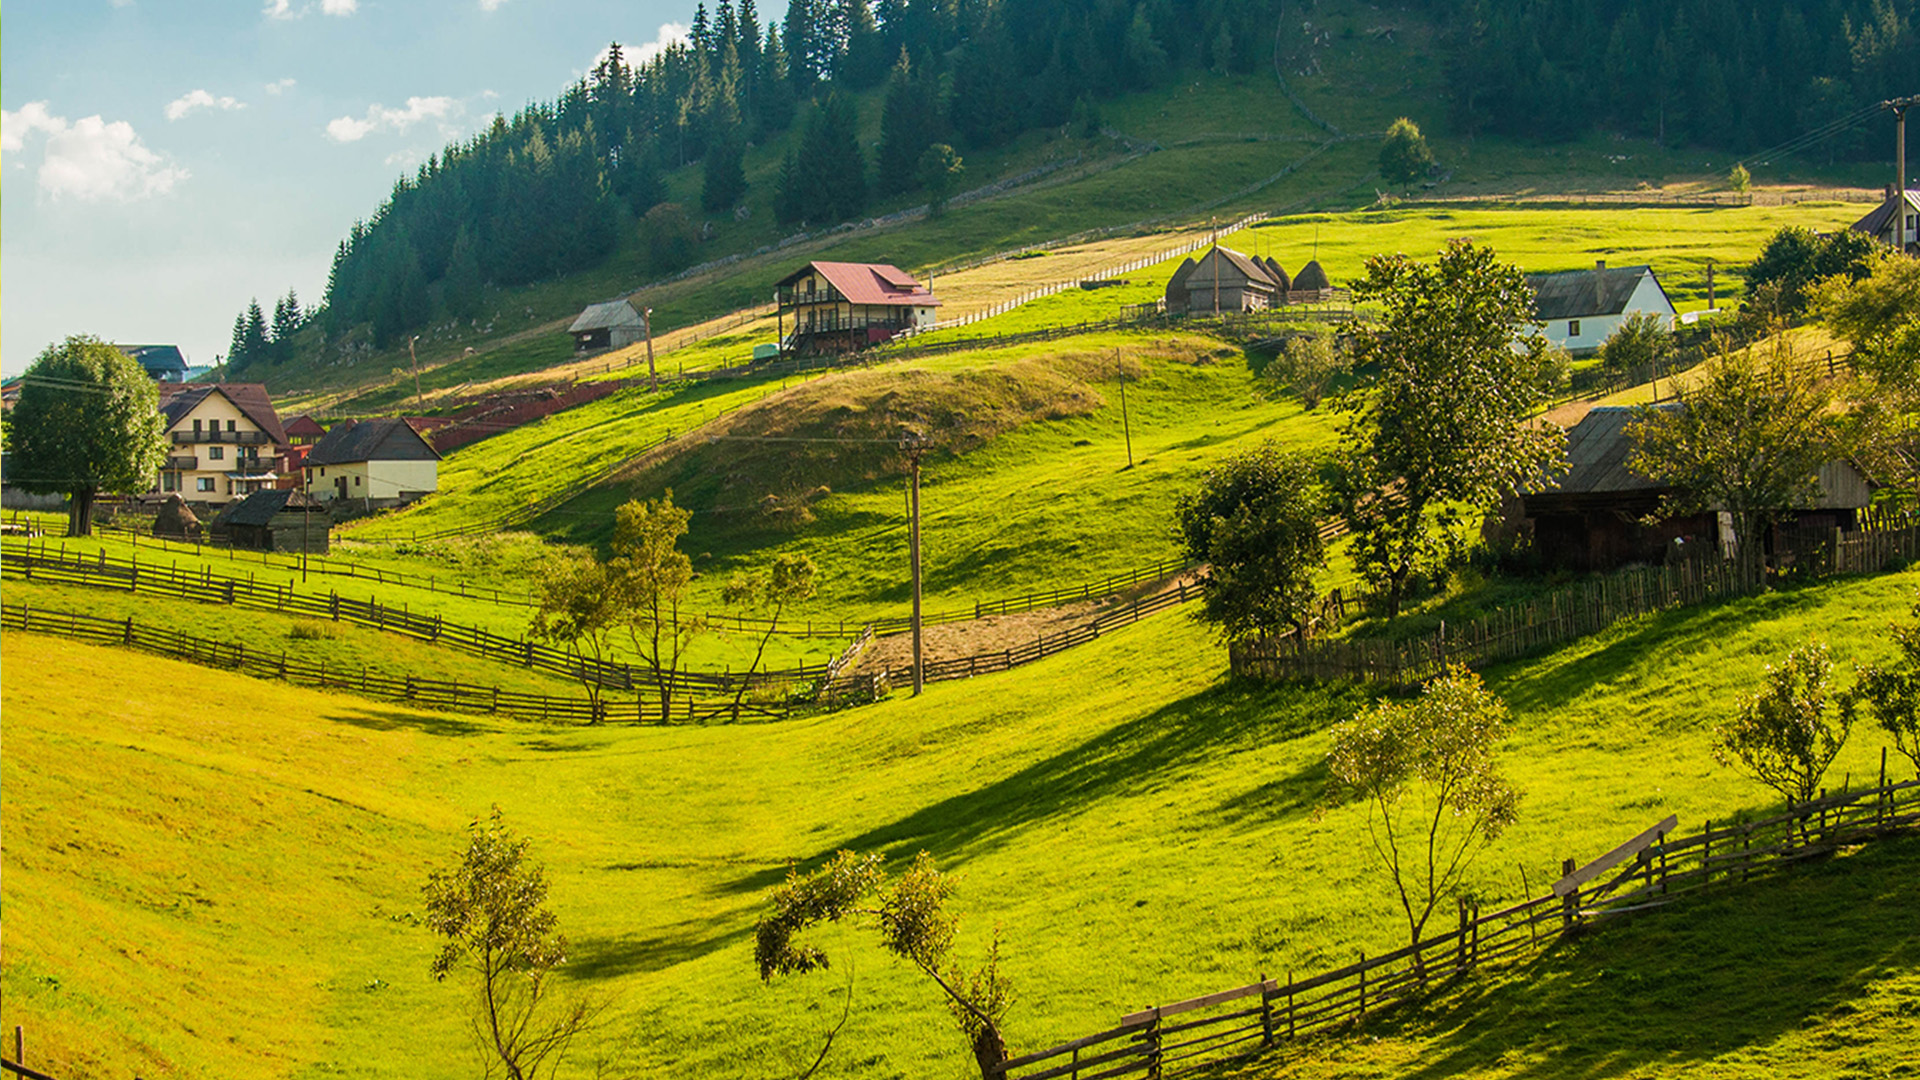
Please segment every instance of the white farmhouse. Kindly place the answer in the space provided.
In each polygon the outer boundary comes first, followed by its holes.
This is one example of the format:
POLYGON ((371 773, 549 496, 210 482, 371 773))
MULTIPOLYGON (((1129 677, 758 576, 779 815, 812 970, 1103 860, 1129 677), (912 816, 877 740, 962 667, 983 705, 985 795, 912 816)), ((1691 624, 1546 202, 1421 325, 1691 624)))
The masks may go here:
POLYGON ((305 463, 305 482, 308 495, 324 501, 340 499, 366 499, 375 503, 409 501, 437 489, 438 452, 404 419, 382 418, 337 424, 309 451, 305 463))
POLYGON ((1601 260, 1594 269, 1529 275, 1525 278, 1536 294, 1536 319, 1546 339, 1577 356, 1594 354, 1628 315, 1645 312, 1658 315, 1671 327, 1676 311, 1650 266, 1644 265, 1611 269, 1601 260))

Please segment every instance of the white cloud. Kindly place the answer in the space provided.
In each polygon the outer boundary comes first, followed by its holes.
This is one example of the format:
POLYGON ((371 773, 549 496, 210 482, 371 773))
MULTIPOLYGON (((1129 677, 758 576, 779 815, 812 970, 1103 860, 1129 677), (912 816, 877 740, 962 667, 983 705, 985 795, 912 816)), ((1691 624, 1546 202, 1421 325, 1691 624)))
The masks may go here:
POLYGON ((216 97, 204 89, 195 89, 168 104, 165 108, 165 116, 170 121, 177 121, 200 109, 210 108, 227 111, 245 108, 243 103, 230 96, 216 97))
POLYGON ((369 107, 364 118, 345 116, 330 121, 325 128, 328 136, 337 142, 353 142, 377 131, 403 132, 415 124, 427 120, 445 120, 459 109, 459 103, 451 97, 436 96, 432 97, 409 97, 404 109, 389 108, 376 104, 369 107))
POLYGON ((290 76, 265 85, 263 89, 270 95, 279 95, 296 85, 296 80, 290 76))
POLYGON ((17 111, 0 110, 0 152, 13 153, 21 151, 24 147, 25 139, 37 130, 51 133, 64 130, 66 123, 64 119, 51 116, 45 101, 30 102, 17 111))
MULTIPOLYGON (((626 64, 636 67, 645 64, 661 54, 674 45, 688 43, 690 27, 685 24, 670 22, 662 24, 653 40, 636 46, 620 42, 626 64)), ((608 57, 610 47, 600 49, 587 68, 588 72, 598 68, 608 57)))
POLYGON ((45 156, 38 173, 39 187, 53 198, 71 197, 81 201, 131 201, 164 194, 190 175, 187 170, 168 163, 142 143, 130 124, 124 121, 107 122, 97 114, 69 124, 64 118, 44 116, 45 122, 34 125, 48 132, 45 156))
MULTIPOLYGON (((277 20, 289 20, 303 18, 314 9, 311 4, 297 8, 293 7, 292 0, 265 0, 262 12, 266 18, 277 20)), ((324 15, 341 17, 353 15, 357 12, 358 0, 320 0, 319 9, 324 15)))
POLYGON ((166 193, 189 176, 187 170, 170 164, 142 143, 130 124, 124 121, 106 122, 99 114, 73 122, 52 114, 44 101, 29 103, 16 112, 0 111, 0 152, 19 153, 33 134, 40 131, 47 135, 44 155, 37 174, 39 187, 53 198, 71 197, 81 201, 130 201, 166 193))
POLYGON ((480 10, 488 12, 492 12, 502 7, 507 0, 478 0, 480 10))

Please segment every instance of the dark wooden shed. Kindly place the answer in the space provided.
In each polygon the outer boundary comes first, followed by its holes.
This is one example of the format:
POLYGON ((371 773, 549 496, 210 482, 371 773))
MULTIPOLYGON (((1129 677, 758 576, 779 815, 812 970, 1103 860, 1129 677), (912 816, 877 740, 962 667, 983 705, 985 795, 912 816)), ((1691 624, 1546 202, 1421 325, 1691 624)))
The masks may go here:
POLYGON ((325 504, 301 491, 284 489, 260 490, 228 505, 214 520, 211 527, 216 536, 224 533, 233 547, 250 550, 321 555, 327 554, 331 519, 325 504))

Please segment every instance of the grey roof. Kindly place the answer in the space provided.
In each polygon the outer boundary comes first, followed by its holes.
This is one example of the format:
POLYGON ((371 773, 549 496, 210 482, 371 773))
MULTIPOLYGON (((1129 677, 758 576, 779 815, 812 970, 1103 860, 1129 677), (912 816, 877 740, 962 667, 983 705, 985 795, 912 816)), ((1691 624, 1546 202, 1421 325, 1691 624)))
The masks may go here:
POLYGON ((273 518, 283 512, 325 513, 324 504, 302 492, 289 489, 264 489, 253 492, 227 505, 215 518, 212 525, 264 526, 270 524, 273 518))
POLYGON ((151 375, 159 375, 167 373, 185 373, 190 369, 177 345, 117 345, 119 350, 137 362, 151 375))
POLYGON ((1323 290, 1332 288, 1330 280, 1317 260, 1312 260, 1303 267, 1299 274, 1295 276, 1291 284, 1291 291, 1310 291, 1323 290))
MULTIPOLYGON (((1852 230, 1875 236, 1890 228, 1895 206, 1901 201, 1890 194, 1879 206, 1851 226, 1852 230)), ((1904 191, 1905 202, 1910 211, 1920 212, 1920 190, 1908 189, 1904 191)), ((1909 242, 1914 241, 1914 237, 1908 236, 1909 242)))
POLYGON ((1536 317, 1544 321, 1615 315, 1622 313, 1643 278, 1654 276, 1650 265, 1593 269, 1526 275, 1526 281, 1536 292, 1536 317))
MULTIPOLYGON (((1567 433, 1568 470, 1559 482, 1541 493, 1568 495, 1625 492, 1647 492, 1661 490, 1668 486, 1640 476, 1627 468, 1627 459, 1634 446, 1627 429, 1638 410, 1632 407, 1604 406, 1594 408, 1567 433)), ((1679 407, 1672 404, 1658 407, 1671 410, 1679 407)))
MULTIPOLYGON (((1272 287, 1274 283, 1264 266, 1255 259, 1239 252, 1215 245, 1209 252, 1209 256, 1217 255, 1223 257, 1249 281, 1258 284, 1272 287)), ((1200 264, 1196 266, 1196 274, 1201 266, 1211 266, 1210 273, 1217 277, 1219 273, 1217 261, 1209 262, 1209 257, 1203 257, 1200 264)), ((1189 287, 1194 282, 1191 276, 1188 280, 1189 287)), ((1213 281, 1215 277, 1209 277, 1203 280, 1213 281)))
POLYGON ((311 466, 344 464, 369 461, 413 460, 439 460, 440 456, 425 439, 402 418, 378 418, 369 420, 336 424, 309 452, 305 464, 311 466))
POLYGON ((630 300, 624 298, 591 305, 584 309, 569 328, 569 333, 581 333, 627 326, 638 327, 643 325, 643 317, 630 300))

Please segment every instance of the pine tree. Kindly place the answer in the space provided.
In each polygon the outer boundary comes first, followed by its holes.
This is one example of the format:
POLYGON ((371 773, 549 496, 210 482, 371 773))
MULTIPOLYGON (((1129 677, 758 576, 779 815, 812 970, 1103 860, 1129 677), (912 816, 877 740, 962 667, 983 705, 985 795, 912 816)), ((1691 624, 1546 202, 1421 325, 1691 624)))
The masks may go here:
POLYGON ((822 73, 815 61, 818 45, 817 38, 818 0, 789 0, 785 16, 781 42, 785 52, 789 80, 799 94, 809 93, 822 73))
POLYGON ((299 328, 301 319, 300 305, 295 293, 291 288, 287 295, 275 303, 271 328, 272 362, 280 365, 293 357, 293 339, 299 328))
POLYGON ((928 147, 945 134, 939 130, 942 118, 932 80, 924 73, 915 71, 903 49, 889 77, 881 118, 880 144, 876 166, 876 187, 882 195, 892 195, 917 187, 919 162, 928 147))
POLYGON ((721 138, 710 146, 706 155, 701 205, 704 210, 715 213, 731 210, 744 196, 747 187, 743 164, 743 150, 737 134, 730 134, 721 138))
POLYGON ((835 81, 851 90, 863 90, 878 84, 886 73, 885 42, 880 33, 867 0, 841 0, 840 20, 844 28, 845 46, 835 68, 835 81))
POLYGON ((470 319, 479 314, 483 293, 483 280, 477 253, 470 229, 464 224, 458 229, 442 286, 443 303, 449 314, 456 318, 470 319))
POLYGON ((784 157, 777 176, 773 209, 776 221, 782 225, 801 223, 805 218, 806 208, 801 187, 800 170, 797 151, 790 149, 784 157))
POLYGON ((237 313, 233 324, 227 356, 227 376, 231 377, 245 370, 249 365, 249 359, 246 354, 246 313, 237 313))
POLYGON ((241 339, 239 352, 246 358, 245 363, 249 366, 265 361, 272 362, 267 320, 257 298, 251 300, 244 317, 244 323, 241 328, 241 339))
POLYGON ((764 142, 768 136, 791 127, 796 109, 796 97, 793 83, 788 76, 786 53, 776 27, 769 25, 766 31, 765 44, 760 54, 760 75, 753 113, 759 140, 764 142))

